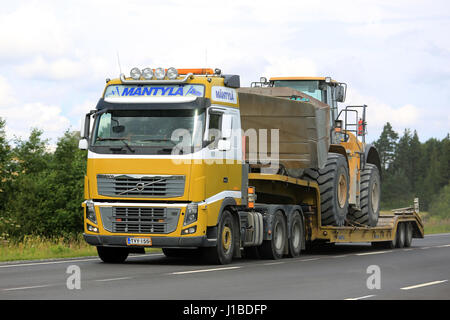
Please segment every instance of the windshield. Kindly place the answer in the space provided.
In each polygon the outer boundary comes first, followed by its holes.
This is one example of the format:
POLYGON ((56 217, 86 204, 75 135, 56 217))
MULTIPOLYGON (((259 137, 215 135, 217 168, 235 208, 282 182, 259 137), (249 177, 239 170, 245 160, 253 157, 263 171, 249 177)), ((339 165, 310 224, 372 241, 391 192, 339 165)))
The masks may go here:
POLYGON ((155 154, 164 151, 164 153, 170 153, 175 146, 183 148, 185 152, 187 147, 193 147, 187 149, 201 148, 203 130, 204 126, 204 110, 194 109, 189 110, 121 110, 107 111, 96 118, 92 140, 92 147, 97 148, 97 151, 119 151, 155 154))
POLYGON ((319 88, 319 81, 315 80, 276 80, 278 81, 274 81, 274 87, 288 87, 302 92, 314 98, 323 102, 324 102, 324 100, 322 96, 322 92, 319 88))

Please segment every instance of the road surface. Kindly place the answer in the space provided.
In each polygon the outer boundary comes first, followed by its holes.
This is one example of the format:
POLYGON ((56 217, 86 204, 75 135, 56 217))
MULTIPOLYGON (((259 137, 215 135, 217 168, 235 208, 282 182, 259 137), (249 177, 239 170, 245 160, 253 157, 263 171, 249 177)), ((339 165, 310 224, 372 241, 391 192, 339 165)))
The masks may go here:
POLYGON ((373 248, 368 244, 352 244, 338 245, 317 249, 294 259, 266 260, 235 259, 232 264, 223 266, 207 265, 200 261, 183 259, 166 258, 162 253, 152 253, 144 255, 131 255, 124 264, 104 264, 96 257, 55 260, 0 263, 0 299, 132 299, 218 300, 303 299, 359 299, 363 300, 378 299, 450 299, 450 234, 428 235, 423 239, 414 239, 411 248, 405 249, 382 250, 373 248))

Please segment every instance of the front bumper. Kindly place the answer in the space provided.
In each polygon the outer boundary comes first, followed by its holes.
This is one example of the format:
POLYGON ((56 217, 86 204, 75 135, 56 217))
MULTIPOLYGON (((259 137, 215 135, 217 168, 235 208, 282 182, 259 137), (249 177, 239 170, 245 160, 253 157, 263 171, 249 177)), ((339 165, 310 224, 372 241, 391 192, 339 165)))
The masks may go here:
MULTIPOLYGON (((199 247, 212 247, 216 245, 216 239, 209 239, 205 236, 183 237, 165 237, 151 236, 152 243, 151 247, 164 248, 169 247, 174 248, 199 247)), ((94 235, 84 233, 83 235, 86 242, 91 245, 98 246, 131 247, 127 245, 127 238, 130 236, 116 236, 94 235)), ((145 238, 147 236, 141 235, 145 238)))

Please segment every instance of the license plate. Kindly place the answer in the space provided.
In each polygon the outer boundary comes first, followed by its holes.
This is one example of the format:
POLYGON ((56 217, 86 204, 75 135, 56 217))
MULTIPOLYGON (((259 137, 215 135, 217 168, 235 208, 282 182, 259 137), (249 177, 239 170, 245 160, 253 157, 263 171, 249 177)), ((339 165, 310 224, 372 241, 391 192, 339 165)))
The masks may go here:
POLYGON ((134 245, 151 246, 152 244, 152 242, 150 237, 128 237, 127 240, 127 245, 134 245))

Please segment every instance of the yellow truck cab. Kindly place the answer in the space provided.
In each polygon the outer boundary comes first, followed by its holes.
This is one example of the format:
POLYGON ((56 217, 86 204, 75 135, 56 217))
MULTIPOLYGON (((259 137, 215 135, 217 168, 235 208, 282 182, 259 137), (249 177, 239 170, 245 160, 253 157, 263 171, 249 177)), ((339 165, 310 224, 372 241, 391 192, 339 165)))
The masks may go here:
MULTIPOLYGON (((128 78, 122 74, 119 79, 109 80, 95 110, 86 115, 85 130, 79 147, 88 149, 88 162, 85 183, 85 238, 87 242, 98 247, 100 256, 106 260, 121 260, 128 250, 120 250, 148 246, 167 248, 198 247, 212 247, 216 246, 218 214, 225 205, 240 205, 242 200, 242 157, 241 140, 230 142, 231 132, 240 128, 238 96, 236 90, 239 86, 239 75, 222 75, 218 69, 145 69, 141 71, 135 67, 128 78), (221 131, 224 135, 217 139, 221 131)), ((230 236, 228 230, 223 236, 230 236)))

